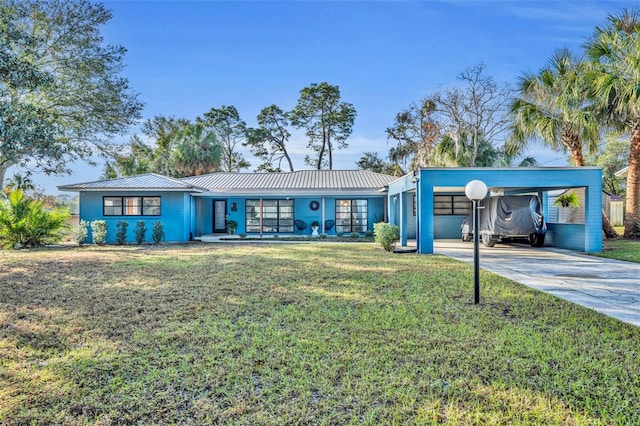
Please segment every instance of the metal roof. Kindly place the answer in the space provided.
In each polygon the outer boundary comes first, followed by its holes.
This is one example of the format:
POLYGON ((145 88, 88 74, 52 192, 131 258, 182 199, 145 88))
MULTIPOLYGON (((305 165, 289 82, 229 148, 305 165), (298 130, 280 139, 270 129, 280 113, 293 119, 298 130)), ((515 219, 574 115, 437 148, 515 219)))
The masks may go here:
POLYGON ((77 191, 87 191, 100 190, 104 191, 119 190, 166 190, 199 191, 203 190, 187 182, 153 173, 125 177, 98 181, 59 186, 58 190, 77 191))
POLYGON ((230 192, 230 190, 245 191, 319 190, 337 190, 341 191, 350 190, 380 190, 398 177, 361 170, 303 170, 301 171, 274 173, 215 173, 206 175, 184 178, 180 180, 199 187, 205 188, 212 192, 219 191, 230 192))

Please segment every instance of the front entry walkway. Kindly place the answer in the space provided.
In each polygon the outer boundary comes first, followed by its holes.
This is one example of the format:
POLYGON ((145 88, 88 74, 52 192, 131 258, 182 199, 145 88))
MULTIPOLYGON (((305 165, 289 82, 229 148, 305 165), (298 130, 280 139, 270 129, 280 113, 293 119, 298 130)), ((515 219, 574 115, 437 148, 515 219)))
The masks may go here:
MULTIPOLYGON (((563 249, 547 247, 533 249, 527 245, 515 245, 497 244, 492 248, 485 247, 480 244, 480 267, 520 283, 595 310, 636 326, 640 326, 640 264, 601 258, 563 249)), ((473 263, 473 243, 467 243, 457 240, 435 240, 434 252, 467 262, 473 263)))

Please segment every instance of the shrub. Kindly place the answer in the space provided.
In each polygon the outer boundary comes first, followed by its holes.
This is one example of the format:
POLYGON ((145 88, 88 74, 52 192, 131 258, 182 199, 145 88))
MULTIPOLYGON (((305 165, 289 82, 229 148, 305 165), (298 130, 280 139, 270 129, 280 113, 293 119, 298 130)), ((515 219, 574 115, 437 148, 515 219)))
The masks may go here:
POLYGON ((23 198, 22 190, 18 189, 9 193, 6 200, 0 202, 0 243, 4 248, 25 247, 32 247, 59 242, 64 236, 65 232, 70 228, 65 221, 71 216, 66 209, 56 209, 49 211, 45 209, 43 203, 35 200, 23 198))
POLYGON ((342 237, 344 236, 344 232, 338 232, 336 233, 337 237, 342 237))
POLYGON ((92 221, 90 225, 92 230, 93 242, 95 244, 101 245, 105 243, 107 234, 107 225, 106 221, 102 220, 96 220, 92 221))
POLYGON ((275 234, 271 237, 274 239, 278 239, 279 237, 279 235, 277 234, 275 234))
POLYGON ((373 237, 373 232, 372 230, 369 230, 365 231, 365 237, 373 237))
POLYGON ((116 225, 116 232, 115 236, 116 240, 116 244, 121 245, 125 244, 126 240, 127 226, 128 228, 128 222, 124 221, 119 221, 116 225))
POLYGON ((80 220, 78 226, 75 230, 73 236, 74 241, 80 245, 86 243, 88 236, 88 234, 89 222, 84 220, 80 220))
POLYGON ((243 239, 247 237, 247 234, 245 233, 241 233, 240 232, 239 237, 243 239))
POLYGON ((380 243, 386 251, 394 251, 396 242, 399 240, 399 227, 395 225, 391 225, 383 222, 379 222, 374 224, 374 228, 375 242, 380 243))
POLYGON ((164 238, 165 236, 163 223, 159 221, 157 221, 153 223, 152 236, 153 242, 157 244, 161 242, 164 238))
POLYGON ((361 235, 357 232, 353 232, 350 234, 351 238, 359 238, 360 236, 361 235))
POLYGON ((320 236, 320 238, 327 238, 328 236, 328 234, 326 233, 321 233, 320 236))
POLYGON ((146 222, 141 220, 136 222, 135 237, 135 239, 136 243, 140 245, 144 242, 146 235, 146 222))

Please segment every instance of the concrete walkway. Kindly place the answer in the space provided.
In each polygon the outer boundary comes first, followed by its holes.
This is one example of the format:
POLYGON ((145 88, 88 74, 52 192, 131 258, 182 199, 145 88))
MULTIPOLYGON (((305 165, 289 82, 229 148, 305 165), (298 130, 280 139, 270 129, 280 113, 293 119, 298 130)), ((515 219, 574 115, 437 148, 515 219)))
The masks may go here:
MULTIPOLYGON (((636 326, 640 326, 640 264, 596 257, 568 250, 548 247, 533 249, 525 244, 497 244, 492 248, 484 247, 480 242, 480 267, 528 286, 590 308, 636 326)), ((434 253, 444 255, 469 263, 473 263, 473 244, 455 240, 435 240, 434 253)))

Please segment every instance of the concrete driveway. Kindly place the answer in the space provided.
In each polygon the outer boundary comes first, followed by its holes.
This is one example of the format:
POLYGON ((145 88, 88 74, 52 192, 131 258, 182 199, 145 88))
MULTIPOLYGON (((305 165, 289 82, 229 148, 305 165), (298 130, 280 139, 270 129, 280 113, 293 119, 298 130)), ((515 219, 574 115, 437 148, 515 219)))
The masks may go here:
MULTIPOLYGON (((590 308, 636 326, 640 326, 640 264, 606 259, 567 250, 548 247, 534 249, 525 244, 497 244, 492 248, 484 247, 480 242, 480 267, 528 286, 590 308)), ((444 255, 469 263, 473 263, 473 243, 467 243, 457 240, 435 240, 434 253, 444 255)))

